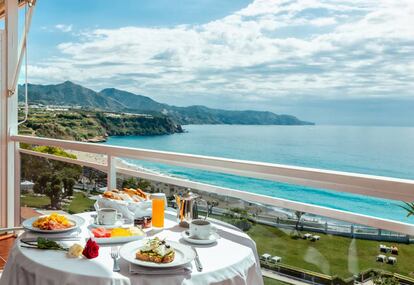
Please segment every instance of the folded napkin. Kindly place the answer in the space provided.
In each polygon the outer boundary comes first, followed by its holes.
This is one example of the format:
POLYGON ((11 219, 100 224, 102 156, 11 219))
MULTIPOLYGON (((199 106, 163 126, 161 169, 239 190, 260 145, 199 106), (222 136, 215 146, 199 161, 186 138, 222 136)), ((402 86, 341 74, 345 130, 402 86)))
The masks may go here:
POLYGON ((186 266, 170 268, 153 268, 145 267, 134 264, 130 264, 129 267, 130 274, 154 275, 186 275, 191 274, 192 271, 191 266, 186 266))

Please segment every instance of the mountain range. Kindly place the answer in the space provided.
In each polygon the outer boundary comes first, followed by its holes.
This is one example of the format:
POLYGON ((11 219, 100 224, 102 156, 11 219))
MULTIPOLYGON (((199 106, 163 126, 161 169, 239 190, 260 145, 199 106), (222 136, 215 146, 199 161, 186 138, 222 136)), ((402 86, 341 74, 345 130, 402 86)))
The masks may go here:
MULTIPOLYGON (((314 123, 299 120, 296 116, 287 115, 279 115, 271 112, 247 110, 240 111, 216 109, 210 108, 204 106, 196 105, 185 107, 178 107, 158 102, 148 97, 113 88, 104 89, 98 92, 69 81, 63 83, 52 85, 48 85, 28 84, 28 90, 29 104, 59 105, 80 106, 84 108, 116 112, 142 113, 155 114, 162 114, 171 118, 179 124, 227 124, 272 125, 310 125, 314 123)), ((24 90, 23 86, 19 86, 19 100, 23 100, 24 94, 24 90)))

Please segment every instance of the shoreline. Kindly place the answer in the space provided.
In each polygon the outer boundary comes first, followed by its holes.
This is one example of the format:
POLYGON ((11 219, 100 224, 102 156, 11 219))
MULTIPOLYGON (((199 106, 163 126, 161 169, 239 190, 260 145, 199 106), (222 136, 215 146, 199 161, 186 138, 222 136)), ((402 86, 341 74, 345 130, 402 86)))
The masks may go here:
POLYGON ((109 136, 96 136, 92 138, 90 138, 83 140, 83 142, 94 143, 99 143, 106 142, 108 137, 109 136))
MULTIPOLYGON (((107 165, 107 160, 106 155, 82 152, 78 151, 70 150, 69 153, 76 155, 78 160, 94 163, 102 165, 107 165)), ((125 160, 121 158, 117 158, 116 163, 117 167, 122 168, 133 171, 137 171, 146 172, 150 174, 154 174, 162 176, 168 176, 170 175, 158 172, 136 165, 125 160)), ((285 210, 270 206, 263 205, 259 205, 255 203, 255 205, 249 207, 254 208, 260 208, 264 214, 270 215, 276 218, 277 217, 285 218, 294 216, 290 214, 285 210)), ((229 202, 229 197, 224 196, 220 195, 215 195, 211 196, 209 192, 201 191, 205 199, 210 200, 218 200, 219 204, 218 207, 219 209, 221 205, 223 208, 234 207, 239 207, 241 206, 239 202, 229 202)), ((155 181, 150 180, 146 179, 149 181, 156 184, 160 183, 166 186, 166 188, 169 188, 170 184, 164 184, 166 183, 155 181)), ((173 185, 171 184, 174 188, 186 188, 179 186, 173 185)), ((199 192, 196 188, 193 190, 199 192)), ((129 175, 121 174, 127 176, 129 175)), ((180 179, 185 179, 181 178, 177 177, 180 179)), ((247 201, 242 201, 247 203, 247 201)))
MULTIPOLYGON (((68 153, 76 155, 77 159, 78 160, 97 164, 106 166, 107 164, 107 156, 103 154, 90 153, 73 150, 67 150, 68 153)), ((134 171, 139 171, 160 175, 164 175, 166 174, 159 173, 128 162, 121 158, 117 158, 116 160, 116 164, 118 168, 122 168, 134 171)))

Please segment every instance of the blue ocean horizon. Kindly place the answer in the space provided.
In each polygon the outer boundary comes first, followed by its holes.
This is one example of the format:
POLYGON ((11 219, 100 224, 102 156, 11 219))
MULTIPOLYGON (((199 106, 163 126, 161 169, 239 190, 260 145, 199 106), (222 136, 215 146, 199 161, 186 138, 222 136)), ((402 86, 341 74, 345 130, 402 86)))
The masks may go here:
MULTIPOLYGON (((313 126, 279 126, 235 125, 185 125, 185 133, 162 136, 138 136, 110 137, 104 144, 212 156, 284 164, 290 165, 351 172, 409 179, 414 179, 414 127, 338 126, 317 125, 313 126)), ((402 203, 398 201, 382 199, 288 184, 205 171, 141 161, 125 159, 127 162, 169 175, 224 187, 282 198, 347 211, 410 223, 414 223, 414 219, 406 218, 406 211, 398 206, 402 203)))

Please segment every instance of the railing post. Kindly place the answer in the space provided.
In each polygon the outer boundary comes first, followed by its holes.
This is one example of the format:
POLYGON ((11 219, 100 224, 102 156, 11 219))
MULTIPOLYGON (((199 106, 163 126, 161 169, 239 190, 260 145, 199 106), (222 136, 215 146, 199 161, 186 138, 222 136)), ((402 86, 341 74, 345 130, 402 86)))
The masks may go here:
POLYGON ((110 155, 107 155, 107 168, 108 166, 107 175, 107 190, 115 189, 116 187, 116 158, 110 155))
POLYGON ((10 227, 14 227, 15 219, 15 163, 16 151, 14 142, 11 140, 11 136, 17 135, 17 114, 18 110, 17 99, 17 88, 14 94, 10 94, 9 90, 13 87, 13 76, 17 67, 18 53, 18 5, 17 1, 11 0, 5 0, 5 37, 2 33, 1 58, 1 76, 0 109, 0 185, 1 210, 0 224, 10 227))
POLYGON ((8 99, 7 95, 6 72, 6 55, 5 51, 6 47, 6 37, 4 31, 0 31, 1 39, 1 47, 0 51, 1 57, 1 81, 0 88, 1 86, 0 99, 0 226, 7 227, 7 177, 8 175, 7 170, 8 166, 7 161, 7 137, 8 133, 7 129, 7 103, 8 99))
POLYGON ((15 142, 14 145, 14 199, 14 225, 17 226, 21 224, 21 211, 20 205, 21 183, 21 156, 19 150, 20 146, 20 142, 15 142))

